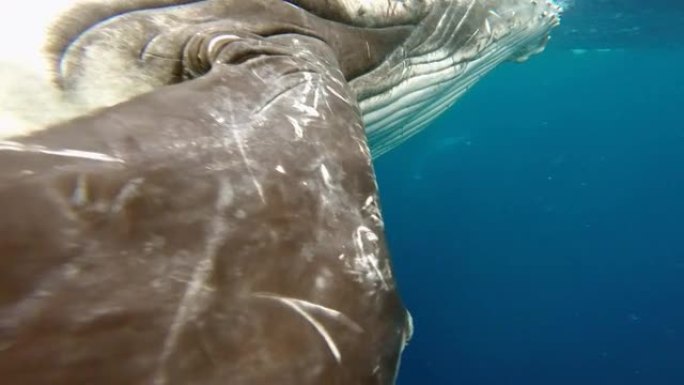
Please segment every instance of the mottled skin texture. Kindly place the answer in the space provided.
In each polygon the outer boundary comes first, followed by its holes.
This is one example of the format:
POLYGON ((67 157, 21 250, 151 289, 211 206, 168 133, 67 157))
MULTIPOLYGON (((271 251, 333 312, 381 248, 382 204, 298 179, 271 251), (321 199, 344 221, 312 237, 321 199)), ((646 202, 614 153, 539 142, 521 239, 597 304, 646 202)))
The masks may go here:
MULTIPOLYGON (((361 75, 399 63, 399 59, 445 39, 455 45, 447 50, 457 50, 459 40, 432 36, 427 45, 414 44, 440 24, 435 17, 443 8, 426 9, 427 4, 449 5, 448 1, 377 0, 416 9, 416 15, 400 11, 367 15, 356 24, 344 7, 317 8, 315 1, 298 1, 305 9, 281 0, 211 0, 207 1, 131 0, 118 2, 94 1, 61 19, 52 33, 48 48, 61 98, 74 104, 93 105, 81 116, 20 137, 0 139, 0 379, 9 385, 74 384, 387 385, 394 383, 401 351, 411 332, 410 319, 398 295, 385 242, 374 175, 357 97, 362 93, 349 85, 361 75), (113 99, 97 101, 95 90, 106 90, 113 99)), ((403 79, 401 71, 384 80, 375 72, 379 85, 368 93, 384 91, 403 79)), ((488 10, 477 8, 474 13, 478 18, 488 10)), ((462 22, 465 31, 478 28, 462 22)))
POLYGON ((98 2, 79 10, 59 24, 49 48, 53 52, 58 81, 71 94, 88 94, 83 91, 96 85, 109 86, 105 81, 116 82, 133 78, 139 83, 146 83, 152 88, 181 81, 185 78, 184 65, 180 61, 186 41, 195 34, 228 33, 254 34, 263 37, 288 34, 313 37, 326 43, 333 52, 347 81, 374 69, 398 46, 404 41, 412 30, 410 26, 397 25, 380 28, 362 28, 320 18, 281 0, 230 0, 196 1, 177 7, 168 7, 169 0, 146 0, 147 10, 132 13, 124 2, 113 7, 109 2, 98 2), (92 28, 93 20, 98 20, 110 16, 110 21, 92 28), (77 41, 73 40, 74 32, 80 33, 77 41), (103 58, 115 57, 114 64, 103 58))

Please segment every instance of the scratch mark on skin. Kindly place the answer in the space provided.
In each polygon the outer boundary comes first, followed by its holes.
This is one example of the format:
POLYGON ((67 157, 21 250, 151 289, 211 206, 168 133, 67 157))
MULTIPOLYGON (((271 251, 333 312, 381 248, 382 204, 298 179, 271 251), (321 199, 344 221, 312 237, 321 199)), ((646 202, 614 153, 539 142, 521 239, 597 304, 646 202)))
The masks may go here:
POLYGON ((313 108, 317 111, 319 111, 318 107, 320 98, 320 87, 317 87, 314 92, 313 108))
POLYGON ((10 141, 0 141, 0 151, 9 151, 24 152, 39 153, 66 157, 87 159, 108 162, 125 163, 123 159, 114 157, 101 153, 76 150, 67 149, 55 150, 43 146, 26 144, 10 141))
POLYGON ((376 280, 380 280, 384 289, 389 291, 390 287, 383 273, 378 265, 378 257, 371 251, 366 250, 366 246, 365 243, 368 242, 372 245, 378 241, 378 238, 376 234, 366 226, 359 226, 354 235, 354 242, 356 247, 357 257, 355 260, 356 270, 366 274, 365 278, 373 281, 376 280))
POLYGON ((300 81, 296 84, 286 89, 279 92, 266 102, 260 107, 252 111, 251 114, 254 115, 261 114, 267 111, 277 104, 277 103, 281 98, 290 96, 294 92, 301 86, 307 86, 307 80, 305 79, 300 81))
POLYGON ((489 10, 488 12, 492 15, 500 19, 502 18, 498 13, 493 10, 489 10))
POLYGON ((363 210, 367 211, 372 209, 373 211, 377 211, 377 203, 374 196, 373 195, 369 196, 368 196, 364 203, 362 207, 363 210))
POLYGON ((376 225, 383 227, 384 225, 379 210, 378 204, 375 198, 375 196, 371 195, 366 200, 362 208, 363 212, 367 214, 373 220, 376 225))
POLYGON ((327 168, 324 164, 321 164, 320 169, 325 185, 329 188, 333 188, 333 186, 331 180, 331 176, 327 168))
POLYGON ((77 178, 76 187, 73 192, 71 200, 74 205, 78 207, 83 206, 89 199, 89 194, 86 175, 79 175, 77 178))
POLYGON ((364 331, 358 324, 339 311, 307 301, 299 299, 281 296, 275 294, 265 293, 254 293, 254 297, 273 300, 283 304, 287 306, 293 310, 303 318, 316 330, 326 343, 328 348, 338 364, 341 364, 342 358, 341 354, 334 340, 330 335, 327 330, 320 322, 316 320, 310 312, 315 311, 321 312, 327 316, 339 321, 358 333, 364 331))
POLYGON ((261 185, 258 181, 251 166, 248 158, 246 152, 242 139, 236 129, 232 129, 231 132, 235 140, 242 158, 252 179, 252 181, 261 199, 262 203, 266 203, 265 197, 261 185))
POLYGON ((310 315, 302 309, 295 303, 288 300, 283 299, 281 302, 289 306, 308 321, 317 331, 326 342, 332 354, 337 362, 341 364, 341 354, 335 342, 324 327, 310 315))
POLYGON ((116 213, 120 212, 129 200, 138 194, 140 186, 144 183, 144 178, 135 178, 126 183, 117 196, 116 196, 112 205, 111 212, 116 213))
MULTIPOLYGON (((298 104, 301 104, 309 108, 306 104, 307 95, 311 94, 313 82, 313 77, 311 72, 305 71, 300 73, 304 80, 304 89, 300 96, 301 101, 297 100, 295 106, 298 104)), ((313 113, 317 116, 318 112, 313 109, 313 113)), ((295 65, 297 63, 292 63, 295 65)))
POLYGON ((300 102, 297 102, 293 104, 293 108, 294 108, 306 114, 311 117, 319 117, 320 115, 316 109, 312 107, 300 102))
POLYGON ((213 290, 209 285, 210 274, 214 271, 219 249, 223 243, 228 231, 228 227, 224 215, 226 210, 233 201, 233 192, 228 180, 223 178, 219 180, 218 195, 215 205, 215 216, 211 219, 206 240, 206 247, 203 257, 197 264, 193 272, 192 277, 181 300, 165 340, 156 375, 153 381, 153 385, 164 385, 168 383, 165 371, 165 367, 171 356, 176 350, 180 336, 184 328, 197 316, 205 302, 203 294, 213 290))
POLYGON ((312 311, 319 312, 328 317, 340 322, 356 332, 360 333, 363 332, 363 328, 357 323, 340 311, 309 301, 291 297, 287 297, 267 292, 258 292, 253 295, 260 298, 272 299, 281 301, 286 300, 296 304, 301 307, 312 311))
POLYGON ((303 129, 297 120, 290 116, 286 116, 287 120, 291 123, 294 128, 297 139, 302 139, 303 137, 303 129))
POLYGON ((326 89, 332 94, 338 98, 345 103, 349 101, 331 87, 327 85, 326 84, 326 89))
MULTIPOLYGON (((325 104, 327 111, 330 111, 331 109, 330 103, 328 98, 324 98, 323 101, 325 104)), ((325 89, 319 85, 319 87, 317 87, 316 92, 317 97, 318 97, 318 93, 321 92, 325 95, 326 93, 325 89)))

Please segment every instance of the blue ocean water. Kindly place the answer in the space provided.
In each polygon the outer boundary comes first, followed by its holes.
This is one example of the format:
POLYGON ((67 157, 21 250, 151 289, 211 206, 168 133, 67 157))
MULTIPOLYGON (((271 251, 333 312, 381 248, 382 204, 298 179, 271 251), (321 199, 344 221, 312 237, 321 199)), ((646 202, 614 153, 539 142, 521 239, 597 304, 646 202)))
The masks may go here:
POLYGON ((684 82, 684 3, 668 1, 576 1, 546 52, 523 64, 505 64, 495 70, 425 132, 376 162, 388 237, 402 296, 413 314, 416 326, 414 337, 404 354, 399 384, 526 385, 604 384, 684 385, 684 82))

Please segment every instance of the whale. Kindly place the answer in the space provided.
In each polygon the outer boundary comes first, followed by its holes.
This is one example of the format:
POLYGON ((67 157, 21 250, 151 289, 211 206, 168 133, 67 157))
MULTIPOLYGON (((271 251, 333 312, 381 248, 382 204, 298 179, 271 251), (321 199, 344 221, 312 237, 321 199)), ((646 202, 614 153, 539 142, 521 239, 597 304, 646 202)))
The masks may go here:
POLYGON ((73 384, 390 385, 397 380, 402 354, 413 333, 413 321, 400 296, 386 240, 373 161, 424 129, 488 72, 503 62, 522 62, 544 49, 563 9, 551 0, 158 0, 57 0, 48 5, 20 4, 0 16, 0 226, 0 378, 10 384, 73 384))

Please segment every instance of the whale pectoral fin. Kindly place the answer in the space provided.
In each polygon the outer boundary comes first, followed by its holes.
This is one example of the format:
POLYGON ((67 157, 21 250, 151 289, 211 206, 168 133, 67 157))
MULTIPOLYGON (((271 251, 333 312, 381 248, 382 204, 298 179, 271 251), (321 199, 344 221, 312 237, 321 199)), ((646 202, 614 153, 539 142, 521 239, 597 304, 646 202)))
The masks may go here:
POLYGON ((123 103, 25 137, 0 142, 0 372, 4 382, 14 384, 189 384, 392 384, 406 324, 406 312, 398 298, 383 235, 370 156, 356 102, 330 51, 318 40, 293 36, 268 43, 288 47, 290 54, 257 54, 232 62, 219 56, 205 75, 156 90, 123 103))

